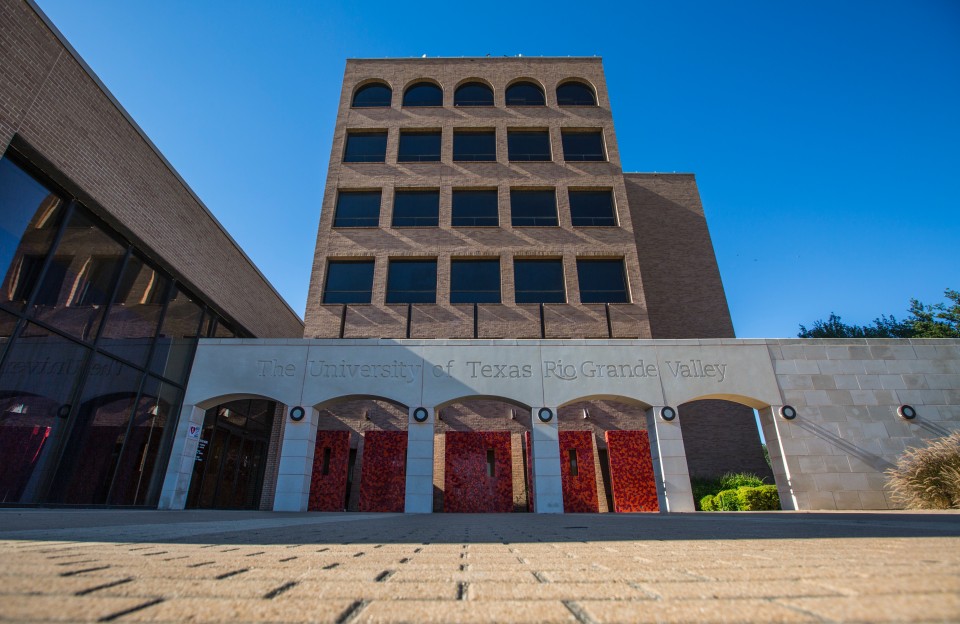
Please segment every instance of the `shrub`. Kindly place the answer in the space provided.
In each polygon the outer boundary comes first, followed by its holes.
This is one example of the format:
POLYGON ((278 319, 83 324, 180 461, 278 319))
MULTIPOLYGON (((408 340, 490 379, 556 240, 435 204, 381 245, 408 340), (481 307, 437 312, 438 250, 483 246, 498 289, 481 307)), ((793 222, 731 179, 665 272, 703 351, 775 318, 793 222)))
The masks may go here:
POLYGON ((721 490, 736 489, 742 487, 756 487, 764 485, 763 479, 751 473, 725 473, 719 480, 719 485, 721 490))
POLYGON ((760 511, 781 510, 780 500, 777 489, 775 485, 762 485, 757 487, 741 487, 737 489, 737 494, 740 511, 760 511))
POLYGON ((925 446, 907 450, 898 461, 895 467, 887 471, 888 485, 894 499, 909 509, 960 509, 960 430, 949 435, 930 442, 925 446))
POLYGON ((739 506, 738 491, 733 489, 728 489, 718 492, 714 498, 715 511, 737 511, 741 508, 739 506))
POLYGON ((714 497, 712 494, 705 496, 698 501, 698 508, 703 511, 715 511, 714 501, 714 497))
POLYGON ((719 482, 714 479, 707 479, 699 477, 691 477, 691 484, 693 496, 697 510, 701 510, 708 511, 702 505, 702 501, 706 496, 715 494, 720 490, 725 488, 720 487, 719 482))

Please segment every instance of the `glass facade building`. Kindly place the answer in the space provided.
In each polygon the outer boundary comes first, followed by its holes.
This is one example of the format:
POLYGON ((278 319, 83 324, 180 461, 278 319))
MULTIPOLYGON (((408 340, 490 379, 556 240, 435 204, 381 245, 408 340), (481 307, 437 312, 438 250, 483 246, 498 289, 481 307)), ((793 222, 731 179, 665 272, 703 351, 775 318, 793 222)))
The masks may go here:
POLYGON ((183 394, 198 337, 245 337, 251 334, 227 321, 156 262, 147 251, 127 241, 82 204, 46 179, 12 151, 0 159, 0 456, 0 504, 156 506, 183 394))

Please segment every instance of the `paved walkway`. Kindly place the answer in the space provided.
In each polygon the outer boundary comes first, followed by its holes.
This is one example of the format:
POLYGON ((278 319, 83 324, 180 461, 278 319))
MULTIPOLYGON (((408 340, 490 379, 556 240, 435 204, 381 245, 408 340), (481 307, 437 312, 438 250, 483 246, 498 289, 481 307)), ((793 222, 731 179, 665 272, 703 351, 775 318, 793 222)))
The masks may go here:
POLYGON ((377 622, 802 622, 960 622, 960 513, 809 513, 646 515, 529 515, 284 514, 249 512, 70 510, 5 510, 0 510, 0 621, 230 622, 305 621, 346 623, 377 622))

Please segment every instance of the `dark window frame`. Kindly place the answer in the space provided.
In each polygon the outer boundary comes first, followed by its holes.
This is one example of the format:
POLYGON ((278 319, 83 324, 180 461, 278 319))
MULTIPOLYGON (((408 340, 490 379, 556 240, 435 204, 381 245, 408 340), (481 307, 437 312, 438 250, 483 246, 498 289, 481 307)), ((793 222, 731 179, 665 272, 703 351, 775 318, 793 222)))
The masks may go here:
POLYGON ((450 259, 450 304, 502 304, 502 275, 500 258, 455 258, 450 259), (484 264, 488 268, 495 266, 495 279, 489 280, 490 276, 484 276, 492 284, 496 284, 496 288, 476 288, 479 285, 488 285, 483 283, 484 279, 479 279, 475 276, 458 275, 459 269, 466 268, 469 264, 479 268, 484 264), (463 280, 467 280, 466 284, 457 284, 463 280), (475 288, 463 288, 462 286, 475 286, 475 288))
POLYGON ((497 154, 496 130, 474 129, 455 129, 453 135, 453 162, 497 162, 497 154), (464 137, 466 136, 483 136, 492 138, 493 153, 476 153, 458 154, 458 137, 464 137), (462 156, 470 156, 468 158, 462 156))
POLYGON ((337 194, 332 225, 333 228, 374 228, 379 226, 380 214, 382 210, 382 191, 378 189, 374 190, 370 190, 338 189, 337 194), (361 217, 341 217, 341 201, 344 197, 351 196, 359 196, 362 195, 376 195, 377 199, 377 207, 375 216, 361 217), (361 223, 345 223, 346 220, 355 221, 365 220, 361 223))
POLYGON ((499 227, 500 222, 499 207, 499 191, 495 188, 468 188, 464 189, 453 189, 451 195, 451 227, 499 227), (457 215, 457 207, 458 197, 463 198, 470 194, 478 194, 473 197, 475 197, 482 193, 488 198, 491 193, 494 197, 493 216, 471 216, 457 215))
POLYGON ((399 137, 397 159, 397 163, 427 163, 440 162, 442 154, 442 130, 412 129, 410 130, 402 130, 399 137), (436 140, 435 148, 430 148, 437 153, 404 153, 404 144, 406 138, 408 152, 414 152, 410 148, 410 143, 414 137, 429 137, 436 140))
POLYGON ((552 258, 514 258, 514 299, 516 304, 567 303, 566 276, 562 259, 552 258), (546 277, 555 278, 559 277, 559 288, 528 288, 521 283, 529 280, 531 284, 556 286, 557 284, 545 284, 545 276, 541 274, 537 276, 524 275, 526 268, 531 268, 537 265, 552 271, 559 267, 559 275, 551 275, 546 277), (526 267, 522 272, 518 267, 526 267))
POLYGON ((419 303, 436 304, 437 284, 437 258, 390 258, 388 262, 387 281, 385 300, 385 304, 415 304, 419 303), (433 264, 433 291, 408 289, 399 290, 395 286, 391 286, 398 276, 393 273, 394 267, 405 265, 416 265, 414 264, 428 265, 433 264), (432 291, 432 296, 423 295, 421 300, 412 300, 418 298, 403 296, 408 293, 428 293, 432 291))
POLYGON ((508 129, 507 134, 508 162, 553 162, 554 158, 551 134, 549 129, 508 129), (546 138, 546 153, 542 152, 519 153, 519 149, 532 149, 528 147, 522 148, 515 143, 525 136, 530 137, 546 138))
MULTIPOLYGON (((321 300, 323 304, 347 304, 351 305, 362 304, 370 304, 372 300, 373 285, 375 270, 375 262, 374 258, 354 259, 348 259, 328 258, 324 281, 324 285, 321 300), (337 271, 332 267, 342 267, 348 265, 361 266, 365 269, 369 267, 369 287, 364 289, 348 290, 342 289, 330 290, 331 275, 337 271), (350 293, 366 293, 366 296, 352 297, 341 295, 350 293), (330 299, 359 299, 350 301, 336 300, 336 302, 330 299)), ((349 282, 353 284, 359 283, 355 274, 349 282)), ((341 276, 334 276, 336 280, 341 276)))
POLYGON ((577 276, 581 304, 631 303, 629 283, 624 258, 588 258, 576 258, 577 276), (617 266, 620 270, 620 277, 622 281, 622 289, 603 289, 592 287, 584 288, 584 268, 588 265, 598 266, 605 265, 612 267, 617 266))
POLYGON ((393 90, 391 86, 385 82, 377 80, 367 82, 359 86, 355 89, 351 98, 351 108, 388 108, 392 107, 393 90), (380 103, 370 104, 357 104, 357 96, 363 94, 364 92, 377 87, 384 89, 390 94, 385 104, 380 103))
POLYGON ((585 129, 581 130, 565 129, 561 130, 561 143, 563 151, 563 157, 565 162, 604 162, 608 161, 608 157, 603 129, 585 129), (592 152, 575 152, 568 150, 568 140, 578 136, 595 136, 599 137, 600 149, 600 153, 592 152))
POLYGON ((431 107, 435 108, 443 106, 443 88, 434 82, 426 80, 420 80, 407 86, 404 90, 402 100, 402 107, 431 107), (439 103, 411 103, 407 100, 414 89, 430 87, 434 90, 439 91, 439 103))
POLYGON ((477 80, 469 80, 456 87, 454 94, 454 106, 463 108, 476 107, 493 107, 495 104, 495 94, 493 88, 484 82, 477 80), (489 93, 489 104, 486 99, 482 100, 464 100, 460 99, 460 95, 463 89, 468 88, 474 88, 477 87, 482 87, 485 91, 489 93))
POLYGON ((559 220, 556 193, 556 189, 528 188, 511 188, 510 193, 510 210, 512 227, 559 227, 559 220), (533 214, 522 214, 522 210, 531 211, 530 205, 523 205, 521 200, 525 198, 531 201, 544 198, 549 194, 552 198, 552 215, 536 214, 536 206, 533 214))
POLYGON ((509 107, 519 107, 546 106, 545 90, 541 85, 534 81, 525 79, 515 81, 506 87, 505 92, 505 105, 509 107), (530 101, 526 98, 520 99, 516 94, 516 89, 521 87, 533 87, 540 97, 534 99, 538 101, 530 101), (514 95, 510 96, 513 89, 514 95))
POLYGON ((578 79, 572 79, 565 81, 557 86, 556 91, 557 105, 563 107, 598 107, 598 97, 595 89, 585 81, 578 79), (590 103, 583 103, 582 101, 574 102, 569 101, 569 96, 561 96, 560 91, 565 87, 569 87, 574 86, 581 87, 590 94, 590 103))
POLYGON ((359 163, 373 163, 377 164, 386 162, 386 149, 389 138, 389 133, 385 130, 348 130, 344 142, 344 149, 341 162, 354 164, 359 163), (351 156, 350 151, 350 143, 352 138, 365 136, 368 137, 383 137, 383 148, 382 155, 379 151, 351 156))
POLYGON ((402 188, 394 190, 393 205, 391 213, 391 227, 405 228, 410 227, 439 227, 439 213, 440 193, 439 189, 425 188, 402 188), (404 206, 398 212, 398 206, 401 202, 397 198, 425 197, 429 195, 436 197, 436 209, 435 213, 425 216, 417 213, 418 206, 404 206), (413 209, 414 213, 398 214, 400 212, 413 209))
POLYGON ((568 203, 570 208, 571 222, 574 227, 619 227, 614 191, 610 189, 568 188, 568 203), (609 198, 610 215, 600 216, 593 214, 587 214, 590 209, 585 207, 577 208, 575 196, 585 197, 589 195, 603 195, 609 198))

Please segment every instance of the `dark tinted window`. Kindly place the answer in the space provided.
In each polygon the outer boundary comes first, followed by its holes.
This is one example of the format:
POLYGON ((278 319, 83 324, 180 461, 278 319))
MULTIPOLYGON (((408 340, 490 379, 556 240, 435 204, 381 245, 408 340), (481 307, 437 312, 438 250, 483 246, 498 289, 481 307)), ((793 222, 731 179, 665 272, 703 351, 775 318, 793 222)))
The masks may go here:
POLYGON ((441 131, 432 131, 430 132, 401 132, 399 145, 398 162, 436 162, 440 160, 441 142, 441 131))
POLYGON ((404 94, 403 101, 403 106, 442 106, 442 92, 441 88, 434 84, 426 82, 421 82, 410 86, 404 94))
POLYGON ((555 192, 551 190, 511 190, 510 196, 511 206, 511 220, 513 226, 557 226, 558 222, 555 192))
POLYGON ((389 86, 381 83, 372 83, 360 87, 355 93, 353 99, 352 106, 356 108, 375 107, 388 107, 391 105, 392 91, 389 86))
POLYGON ((365 260, 363 261, 330 261, 327 270, 326 280, 323 297, 323 304, 365 304, 371 302, 371 298, 374 270, 374 260, 365 260))
POLYGON ((515 260, 514 265, 515 291, 515 303, 562 303, 566 302, 562 260, 515 260))
POLYGON ((580 298, 582 303, 625 303, 629 300, 624 269, 622 260, 577 260, 578 279, 580 291, 580 298))
POLYGON ((544 93, 540 87, 532 82, 517 82, 506 89, 506 102, 507 106, 541 106, 545 105, 545 100, 544 93))
POLYGON ((592 89, 586 84, 578 82, 567 82, 557 87, 557 97, 558 105, 563 106, 596 106, 596 101, 595 96, 592 89))
POLYGON ((454 161, 496 161, 496 138, 495 131, 455 131, 454 135, 453 154, 454 161))
POLYGON ((492 89, 488 86, 479 82, 470 82, 462 85, 456 90, 454 100, 455 106, 494 106, 494 95, 492 89))
POLYGON ((436 289, 437 271, 436 260, 391 260, 389 265, 386 303, 436 303, 436 289))
POLYGON ((452 194, 452 226, 499 226, 498 209, 498 192, 495 190, 454 190, 452 194))
POLYGON ((335 227, 378 227, 379 219, 381 200, 381 191, 339 191, 333 225, 335 227))
POLYGON ((582 132, 566 132, 562 132, 562 141, 565 161, 602 161, 606 159, 603 141, 602 132, 598 131, 582 132))
POLYGON ((435 190, 425 191, 395 191, 392 223, 393 227, 436 227, 439 223, 439 191, 435 190))
POLYGON ((549 131, 508 131, 508 152, 509 160, 518 162, 529 161, 551 161, 551 151, 549 131))
POLYGON ((500 290, 500 263, 498 258, 489 260, 451 260, 451 280, 450 303, 500 303, 501 299, 500 290))
POLYGON ((614 208, 612 191, 606 190, 584 190, 576 191, 570 190, 569 196, 572 224, 576 226, 617 226, 614 208))
POLYGON ((348 134, 343 162, 385 162, 387 132, 352 132, 348 134))

